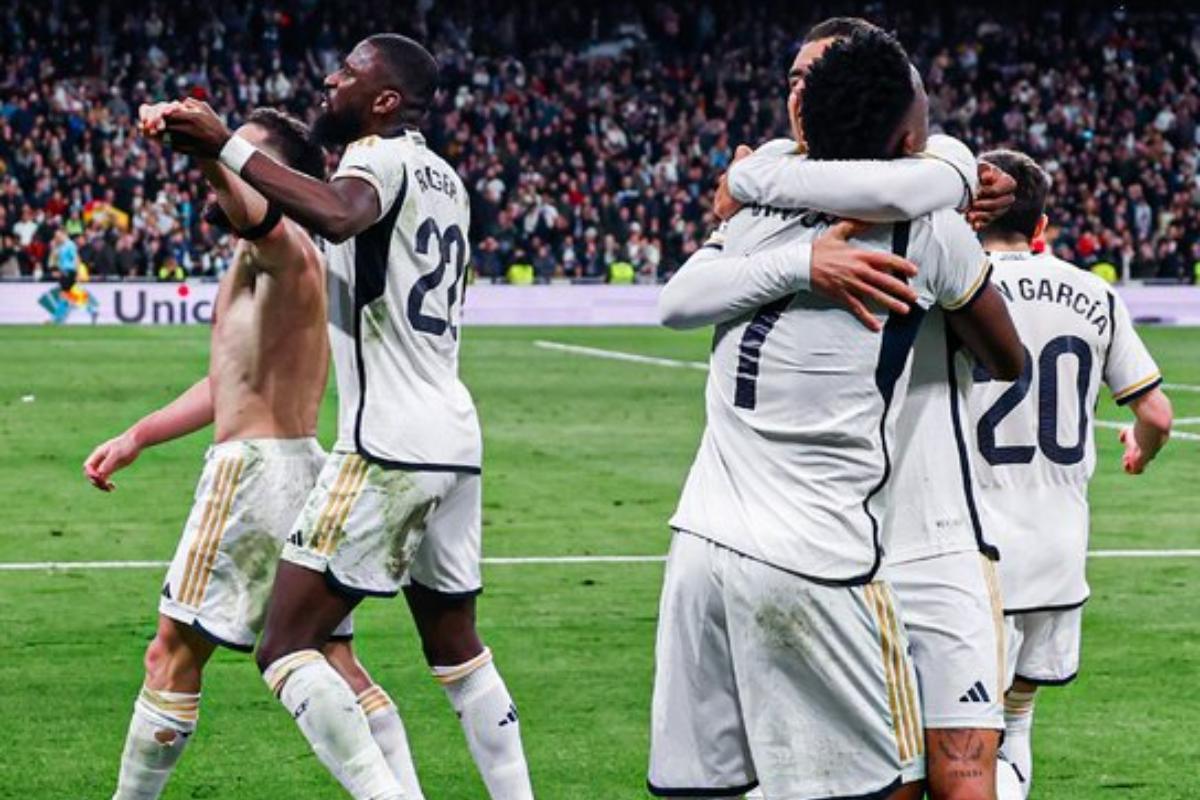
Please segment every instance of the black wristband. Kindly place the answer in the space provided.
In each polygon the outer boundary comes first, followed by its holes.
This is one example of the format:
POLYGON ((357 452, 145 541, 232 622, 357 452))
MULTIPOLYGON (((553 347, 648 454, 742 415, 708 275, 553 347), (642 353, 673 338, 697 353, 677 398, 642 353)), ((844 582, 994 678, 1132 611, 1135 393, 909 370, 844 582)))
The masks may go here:
POLYGON ((241 238, 247 240, 252 241, 263 238, 271 232, 280 222, 283 216, 282 212, 274 203, 269 203, 266 214, 262 220, 257 225, 245 230, 237 231, 237 235, 241 238))

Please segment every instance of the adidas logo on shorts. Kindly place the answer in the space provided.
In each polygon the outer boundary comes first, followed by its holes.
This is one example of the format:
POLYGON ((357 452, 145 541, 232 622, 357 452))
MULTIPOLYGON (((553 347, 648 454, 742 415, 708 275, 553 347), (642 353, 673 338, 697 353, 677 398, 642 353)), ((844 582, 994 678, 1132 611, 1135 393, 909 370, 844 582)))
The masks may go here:
POLYGON ((976 681, 974 685, 964 694, 959 698, 959 702, 969 703, 972 702, 991 702, 991 699, 981 681, 976 681))

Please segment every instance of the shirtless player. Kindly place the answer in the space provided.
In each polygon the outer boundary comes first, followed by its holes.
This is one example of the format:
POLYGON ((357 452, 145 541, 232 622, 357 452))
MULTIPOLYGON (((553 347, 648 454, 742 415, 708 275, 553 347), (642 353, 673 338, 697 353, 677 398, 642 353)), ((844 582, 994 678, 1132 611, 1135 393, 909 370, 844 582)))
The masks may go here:
MULTIPOLYGON (((265 198, 215 161, 204 160, 201 166, 219 201, 205 216, 239 236, 234 265, 222 279, 213 325, 209 374, 165 407, 146 416, 122 434, 98 446, 83 465, 86 476, 100 490, 113 491, 112 473, 131 464, 142 450, 215 424, 214 443, 209 449, 193 507, 161 592, 157 633, 145 653, 146 680, 134 708, 114 800, 158 798, 196 726, 203 668, 218 644, 250 653, 263 623, 278 556, 297 514, 321 470, 325 455, 315 438, 319 405, 327 383, 328 351, 323 260, 306 230, 268 204, 265 198)), ((350 620, 347 616, 323 650, 327 658, 353 690, 370 724, 373 736, 409 798, 421 798, 404 729, 394 705, 357 662, 349 645, 350 620)), ((323 153, 302 123, 272 109, 252 112, 238 133, 289 166, 320 179, 324 176, 323 153)), ((163 115, 172 103, 141 108, 143 134, 161 133, 163 115)))

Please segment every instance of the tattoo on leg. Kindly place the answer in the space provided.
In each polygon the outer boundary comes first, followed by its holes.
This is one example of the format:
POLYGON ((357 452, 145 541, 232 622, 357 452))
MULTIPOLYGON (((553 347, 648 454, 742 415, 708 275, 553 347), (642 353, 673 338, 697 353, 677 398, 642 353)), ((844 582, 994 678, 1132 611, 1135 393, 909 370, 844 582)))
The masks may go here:
POLYGON ((985 744, 978 732, 973 730, 955 730, 942 732, 937 741, 940 755, 952 764, 949 771, 953 777, 961 779, 982 777, 984 773, 981 762, 985 749, 985 744))

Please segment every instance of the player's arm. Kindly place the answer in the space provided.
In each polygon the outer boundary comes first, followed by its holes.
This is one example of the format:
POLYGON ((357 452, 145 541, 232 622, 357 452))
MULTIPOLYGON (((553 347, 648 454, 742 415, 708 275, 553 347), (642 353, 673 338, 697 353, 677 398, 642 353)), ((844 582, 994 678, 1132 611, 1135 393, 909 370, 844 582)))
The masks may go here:
POLYGON ((1130 474, 1140 474, 1168 441, 1173 421, 1173 412, 1170 401, 1161 389, 1162 379, 1160 370, 1134 327, 1131 315, 1119 295, 1109 289, 1110 315, 1112 337, 1105 361, 1103 377, 1118 405, 1129 406, 1135 416, 1135 425, 1120 430, 1119 437, 1125 448, 1122 460, 1124 470, 1130 474))
POLYGON ((1169 439, 1173 420, 1173 409, 1168 397, 1158 386, 1149 392, 1133 400, 1129 405, 1135 416, 1135 424, 1120 431, 1119 438, 1126 448, 1122 458, 1123 469, 1130 474, 1141 474, 1169 439))
POLYGON ((291 267, 299 267, 305 264, 305 254, 296 229, 288 224, 280 211, 273 210, 265 197, 218 162, 210 159, 200 159, 201 170, 217 197, 217 201, 234 231, 254 251, 253 263, 262 270, 272 272, 291 267))
POLYGON ((143 449, 185 436, 211 424, 214 419, 214 407, 209 378, 205 377, 168 404, 144 417, 120 435, 96 447, 84 462, 84 474, 93 485, 104 491, 111 491, 116 487, 109 479, 113 473, 134 462, 143 449))
POLYGON ((207 104, 189 98, 165 113, 165 129, 172 137, 172 145, 176 150, 203 158, 218 159, 279 208, 284 215, 332 242, 342 242, 362 232, 379 219, 381 214, 380 193, 366 180, 336 178, 328 183, 311 177, 281 164, 240 137, 235 137, 207 104))
POLYGON ((1024 368, 1025 351, 1002 294, 988 281, 963 308, 947 312, 946 318, 955 334, 980 363, 984 365, 994 379, 1002 381, 1013 381, 1019 378, 1024 368))
POLYGON ((986 367, 995 380, 1012 381, 1020 377, 1025 366, 1025 349, 1009 313, 1005 298, 990 281, 992 266, 970 227, 959 215, 941 210, 930 218, 933 229, 929 244, 937 250, 930 255, 938 260, 934 281, 930 284, 952 330, 978 361, 986 367))
POLYGON ((798 291, 814 291, 846 307, 870 330, 880 330, 881 324, 867 306, 868 301, 898 313, 906 313, 916 298, 914 290, 897 275, 908 279, 916 274, 916 266, 893 254, 855 248, 846 241, 863 226, 843 221, 811 244, 799 243, 774 248, 747 256, 725 256, 718 236, 690 257, 663 289, 659 298, 659 314, 663 325, 680 330, 724 322, 798 291))
POLYGON ((887 161, 871 160, 822 161, 780 152, 780 148, 768 145, 758 152, 734 163, 729 172, 729 191, 735 201, 789 208, 811 208, 843 217, 876 222, 888 222, 912 219, 942 208, 968 208, 978 186, 978 170, 974 156, 965 145, 948 136, 932 136, 926 152, 917 156, 887 161))

